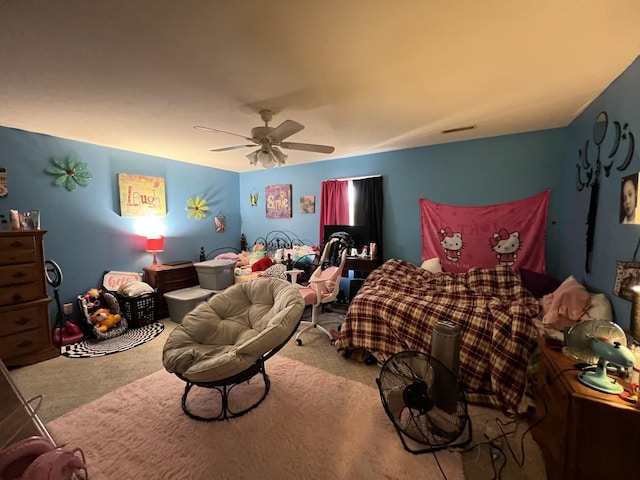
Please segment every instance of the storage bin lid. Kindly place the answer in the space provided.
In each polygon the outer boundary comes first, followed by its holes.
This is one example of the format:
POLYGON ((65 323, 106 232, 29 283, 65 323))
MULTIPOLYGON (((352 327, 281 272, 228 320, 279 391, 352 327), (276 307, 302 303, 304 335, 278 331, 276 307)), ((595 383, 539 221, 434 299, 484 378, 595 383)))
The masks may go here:
POLYGON ((165 299, 185 301, 199 299, 206 300, 210 297, 215 293, 213 290, 206 289, 196 286, 176 290, 164 293, 165 299))
POLYGON ((195 263, 194 266, 198 269, 212 269, 228 267, 235 266, 237 261, 233 259, 213 259, 215 260, 210 260, 202 262, 195 263))

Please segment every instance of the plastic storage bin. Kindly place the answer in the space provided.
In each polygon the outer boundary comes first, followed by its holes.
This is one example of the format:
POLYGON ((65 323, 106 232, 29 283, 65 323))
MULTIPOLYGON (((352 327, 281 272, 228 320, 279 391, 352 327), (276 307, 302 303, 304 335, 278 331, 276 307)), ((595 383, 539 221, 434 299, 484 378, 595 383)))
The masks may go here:
POLYGON ((235 279, 234 274, 236 260, 230 259, 216 259, 194 264, 197 272, 200 288, 221 291, 234 284, 235 279))
POLYGON ((214 290, 204 289, 197 286, 195 287, 184 288, 165 293, 164 297, 167 303, 170 319, 177 323, 181 323, 184 316, 199 304, 207 300, 215 293, 214 290))

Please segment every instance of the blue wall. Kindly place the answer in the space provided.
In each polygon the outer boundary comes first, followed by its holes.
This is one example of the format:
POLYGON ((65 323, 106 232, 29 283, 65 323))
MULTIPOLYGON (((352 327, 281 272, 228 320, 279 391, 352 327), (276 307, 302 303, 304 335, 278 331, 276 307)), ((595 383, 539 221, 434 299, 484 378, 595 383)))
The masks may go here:
POLYGON ((621 191, 621 178, 640 171, 640 57, 635 62, 598 97, 566 129, 565 138, 564 165, 565 169, 562 220, 563 235, 558 249, 562 253, 558 259, 560 270, 566 275, 571 274, 593 291, 605 293, 612 300, 617 323, 628 328, 631 308, 630 302, 612 294, 614 288, 617 261, 631 261, 640 237, 640 225, 623 225, 619 223, 619 210, 621 191), (586 223, 590 193, 588 189, 578 192, 575 185, 576 165, 579 161, 578 150, 584 147, 586 141, 590 141, 589 158, 594 161, 597 155, 593 140, 594 121, 603 110, 607 113, 609 120, 607 132, 601 148, 601 161, 607 164, 616 137, 612 122, 617 121, 623 126, 628 123, 626 131, 635 137, 635 152, 628 168, 620 172, 614 167, 621 164, 628 151, 629 137, 621 140, 618 152, 612 159, 615 163, 610 176, 601 175, 593 258, 591 272, 587 274, 585 268, 586 242, 586 223))
MULTIPOLYGON (((74 302, 76 296, 89 288, 101 285, 103 272, 109 270, 140 272, 152 262, 152 254, 145 252, 145 232, 156 229, 165 236, 165 251, 158 254, 158 261, 197 260, 201 245, 208 250, 233 243, 239 245, 240 228, 239 193, 239 175, 235 173, 63 139, 0 127, 0 167, 7 169, 9 196, 0 199, 0 212, 8 217, 10 208, 22 211, 41 210, 41 229, 47 230, 45 237, 45 257, 57 262, 63 270, 64 280, 60 288, 61 302, 74 302), (117 173, 138 174, 165 178, 167 216, 150 219, 153 225, 147 225, 148 219, 140 217, 124 217, 120 215, 117 173), (87 188, 77 187, 72 193, 53 183, 55 177, 45 172, 53 156, 66 157, 71 155, 85 162, 93 176, 87 188), (187 199, 198 194, 207 200, 211 215, 200 221, 188 218, 187 199), (220 212, 225 215, 227 222, 226 233, 215 233, 213 215, 220 212)), ((53 302, 50 310, 55 313, 53 302)))
MULTIPOLYGON (((556 129, 384 153, 240 174, 0 127, 0 167, 7 168, 10 196, 0 199, 0 213, 8 215, 10 208, 21 210, 39 209, 42 214, 42 228, 49 230, 45 238, 46 257, 58 261, 66 276, 60 292, 65 302, 92 286, 99 285, 104 270, 139 271, 151 262, 151 255, 144 251, 142 219, 119 216, 117 173, 141 174, 166 178, 168 214, 160 220, 166 237, 165 252, 159 254, 159 261, 196 260, 201 244, 208 250, 227 245, 239 246, 240 233, 244 231, 249 241, 274 229, 294 232, 307 241, 318 242, 320 183, 325 179, 382 174, 385 199, 384 214, 384 258, 403 258, 418 264, 421 260, 419 198, 428 198, 436 202, 460 205, 487 205, 524 198, 551 189, 547 242, 547 272, 561 280, 572 274, 594 291, 605 292, 612 301, 618 323, 628 327, 630 303, 612 295, 617 260, 631 260, 640 235, 640 226, 618 224, 618 214, 621 176, 640 171, 637 151, 625 172, 614 171, 609 178, 602 177, 592 272, 584 273, 586 218, 590 194, 576 191, 574 174, 579 150, 592 135, 594 121, 600 111, 606 110, 610 120, 629 124, 627 130, 640 140, 640 63, 638 59, 566 128, 556 129), (52 157, 72 155, 87 163, 94 176, 89 187, 71 192, 53 185, 53 177, 43 172, 52 157), (264 187, 275 184, 292 184, 293 216, 288 219, 265 219, 264 187), (198 222, 187 218, 187 198, 196 195, 205 197, 211 209, 208 219, 198 222), (316 214, 299 213, 300 195, 316 195, 316 214), (221 211, 227 219, 226 233, 214 233, 213 216, 221 211), (254 188, 259 197, 258 207, 250 207, 249 196, 254 188)), ((612 139, 606 138, 603 150, 609 151, 612 139)))
POLYGON ((559 233, 555 224, 560 213, 563 142, 563 129, 549 130, 370 155, 267 170, 258 170, 241 174, 240 189, 242 229, 249 241, 274 229, 293 231, 303 238, 319 242, 319 212, 320 182, 327 179, 369 175, 383 175, 384 210, 383 214, 385 258, 402 258, 418 264, 422 263, 419 200, 424 197, 440 203, 460 205, 488 205, 521 199, 551 188, 547 258, 550 273, 556 274, 556 255, 559 233), (288 219, 265 219, 264 186, 282 183, 292 185, 293 217, 288 219), (299 199, 301 195, 316 195, 316 214, 299 214, 299 199), (253 189, 259 192, 258 207, 250 207, 249 196, 253 189))

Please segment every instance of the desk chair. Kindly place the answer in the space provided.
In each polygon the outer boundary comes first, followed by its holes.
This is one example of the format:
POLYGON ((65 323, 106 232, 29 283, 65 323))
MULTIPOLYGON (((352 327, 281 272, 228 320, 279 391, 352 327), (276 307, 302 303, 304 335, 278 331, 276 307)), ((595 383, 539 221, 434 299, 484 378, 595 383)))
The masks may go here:
POLYGON ((339 257, 339 265, 319 266, 313 273, 309 281, 309 286, 305 287, 300 287, 300 292, 304 299, 306 305, 312 305, 311 320, 303 320, 299 323, 306 326, 297 333, 295 340, 298 346, 302 345, 301 335, 307 331, 313 328, 317 329, 325 333, 333 343, 333 339, 329 329, 325 328, 323 324, 331 322, 318 322, 318 314, 323 305, 333 302, 338 296, 341 276, 346 262, 348 248, 343 248, 339 257))

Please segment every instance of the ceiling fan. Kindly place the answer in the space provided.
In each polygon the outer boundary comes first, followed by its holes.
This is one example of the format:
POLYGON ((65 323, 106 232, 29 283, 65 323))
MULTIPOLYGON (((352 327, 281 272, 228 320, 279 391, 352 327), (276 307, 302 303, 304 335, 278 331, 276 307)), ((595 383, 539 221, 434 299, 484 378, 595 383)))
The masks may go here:
POLYGON ((290 120, 286 120, 276 127, 268 126, 274 114, 271 110, 264 109, 259 112, 265 125, 252 128, 250 137, 225 131, 202 126, 194 126, 194 129, 232 135, 242 138, 251 143, 215 149, 211 149, 212 152, 221 152, 257 146, 261 147, 246 156, 250 161, 251 165, 255 165, 259 162, 266 168, 284 165, 288 157, 279 148, 329 154, 334 152, 335 148, 331 146, 291 142, 283 142, 287 138, 304 129, 304 126, 297 122, 290 120))

